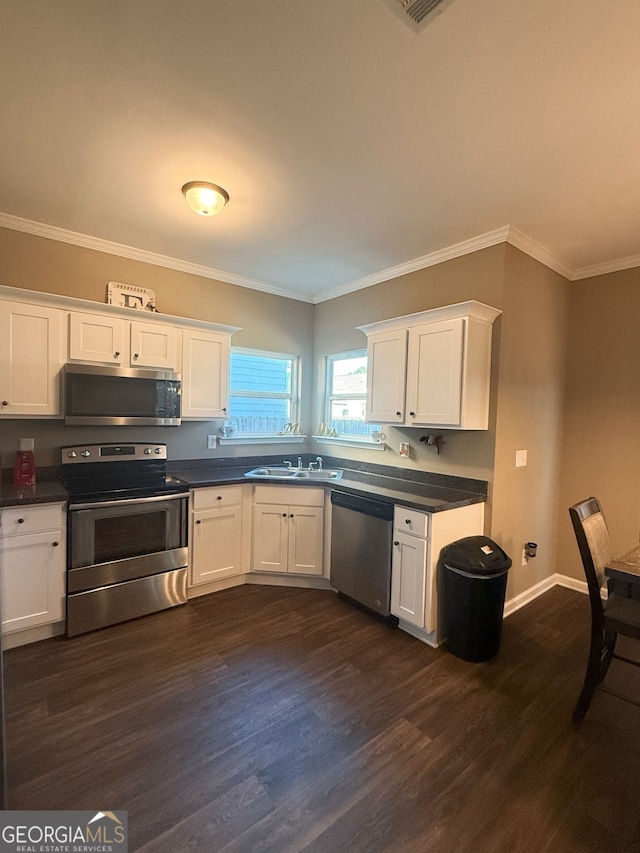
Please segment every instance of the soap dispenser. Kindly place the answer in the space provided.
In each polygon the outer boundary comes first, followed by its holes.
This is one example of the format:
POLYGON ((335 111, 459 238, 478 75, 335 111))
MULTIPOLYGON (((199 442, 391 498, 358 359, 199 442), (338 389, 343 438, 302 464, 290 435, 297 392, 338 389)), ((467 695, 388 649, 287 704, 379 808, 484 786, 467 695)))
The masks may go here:
POLYGON ((16 455, 16 459, 14 469, 14 485, 29 486, 35 485, 36 480, 36 476, 34 454, 34 439, 20 439, 20 448, 16 455))

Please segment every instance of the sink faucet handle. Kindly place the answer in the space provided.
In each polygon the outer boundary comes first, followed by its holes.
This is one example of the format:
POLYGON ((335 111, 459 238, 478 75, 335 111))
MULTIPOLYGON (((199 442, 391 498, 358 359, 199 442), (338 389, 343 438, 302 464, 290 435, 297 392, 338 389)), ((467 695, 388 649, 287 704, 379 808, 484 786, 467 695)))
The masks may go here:
POLYGON ((297 466, 299 470, 302 470, 302 457, 300 456, 298 456, 298 464, 297 466))

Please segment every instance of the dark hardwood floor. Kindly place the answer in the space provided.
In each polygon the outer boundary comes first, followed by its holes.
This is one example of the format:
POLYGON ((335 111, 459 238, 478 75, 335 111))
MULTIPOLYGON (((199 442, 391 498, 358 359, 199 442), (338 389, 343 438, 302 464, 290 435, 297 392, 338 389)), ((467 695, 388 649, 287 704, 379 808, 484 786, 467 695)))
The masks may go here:
MULTIPOLYGON (((582 726, 571 725, 571 714, 581 686, 588 642, 589 607, 586 596, 557 587, 505 621, 500 654, 491 662, 473 665, 432 649, 350 607, 331 592, 247 586, 192 601, 183 607, 71 640, 54 639, 5 653, 9 790, 10 809, 128 809, 131 853, 156 853, 288 851, 430 853, 572 853, 578 851, 629 853, 640 851, 640 708, 599 692, 582 726)), ((610 678, 640 697, 635 668, 613 662, 610 678)))

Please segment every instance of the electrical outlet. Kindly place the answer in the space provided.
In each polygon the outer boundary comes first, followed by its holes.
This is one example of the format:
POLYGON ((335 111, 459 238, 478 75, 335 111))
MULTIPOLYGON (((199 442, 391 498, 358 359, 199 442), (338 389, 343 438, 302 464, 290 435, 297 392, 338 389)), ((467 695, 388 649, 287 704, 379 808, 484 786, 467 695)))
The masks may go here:
POLYGON ((525 467, 527 464, 527 450, 516 450, 515 467, 525 467))
POLYGON ((528 558, 526 552, 526 551, 523 547, 522 551, 521 564, 522 566, 526 566, 528 563, 528 558))
POLYGON ((207 449, 215 449, 217 445, 217 437, 214 433, 214 435, 208 435, 207 438, 207 449))
POLYGON ((35 440, 32 438, 20 438, 20 451, 34 451, 35 440))

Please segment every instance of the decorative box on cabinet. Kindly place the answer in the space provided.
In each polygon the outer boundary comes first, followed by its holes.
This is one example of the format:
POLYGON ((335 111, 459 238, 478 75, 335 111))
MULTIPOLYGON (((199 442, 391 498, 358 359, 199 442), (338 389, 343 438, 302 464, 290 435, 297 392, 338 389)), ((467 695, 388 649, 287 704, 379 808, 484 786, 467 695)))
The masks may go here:
POLYGON ((57 503, 6 508, 0 511, 0 552, 2 615, 2 631, 7 634, 64 620, 65 577, 66 569, 66 534, 64 504, 57 503))
POLYGON ((367 418, 371 422, 423 427, 459 429, 488 429, 492 324, 501 311, 475 301, 453 305, 357 327, 367 335, 369 360, 367 418))
POLYGON ((400 627, 431 645, 436 646, 444 641, 438 618, 437 564, 441 549, 446 545, 463 537, 482 534, 484 518, 484 503, 479 503, 433 513, 426 513, 402 506, 396 506, 394 516, 392 563, 391 612, 399 618, 400 627))
POLYGON ((312 575, 323 575, 323 567, 324 490, 320 488, 289 486, 255 486, 253 512, 253 550, 252 571, 312 575))
POLYGON ((61 398, 60 373, 65 360, 63 330, 67 312, 53 308, 27 303, 0 301, 0 417, 61 417, 61 398))

